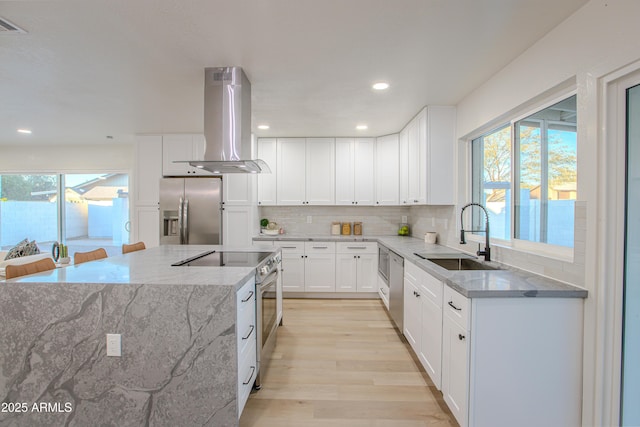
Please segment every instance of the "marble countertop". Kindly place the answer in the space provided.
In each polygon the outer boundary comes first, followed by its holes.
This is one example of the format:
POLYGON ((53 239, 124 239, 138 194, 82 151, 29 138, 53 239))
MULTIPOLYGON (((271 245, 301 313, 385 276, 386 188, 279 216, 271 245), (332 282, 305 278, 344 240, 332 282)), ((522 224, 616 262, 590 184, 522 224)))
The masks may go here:
MULTIPOLYGON (((165 245, 157 247, 76 265, 70 265, 66 267, 14 279, 7 280, 5 284, 18 283, 98 284, 134 284, 157 285, 204 285, 231 286, 237 289, 256 273, 253 267, 172 267, 171 264, 209 250, 229 250, 246 252, 255 251, 259 246, 245 248, 231 247, 226 247, 222 245, 165 245)), ((263 247, 268 251, 279 250, 272 247, 263 247)))
POLYGON ((478 270, 450 271, 432 262, 420 258, 414 254, 419 253, 431 258, 463 257, 470 258, 477 258, 461 251, 437 244, 429 244, 418 238, 398 236, 344 236, 288 235, 270 236, 262 235, 253 239, 257 241, 270 241, 279 240, 302 241, 373 241, 378 242, 437 278, 456 291, 469 298, 524 297, 583 298, 587 298, 587 291, 582 288, 502 264, 494 262, 488 262, 489 266, 499 269, 493 270, 478 270))

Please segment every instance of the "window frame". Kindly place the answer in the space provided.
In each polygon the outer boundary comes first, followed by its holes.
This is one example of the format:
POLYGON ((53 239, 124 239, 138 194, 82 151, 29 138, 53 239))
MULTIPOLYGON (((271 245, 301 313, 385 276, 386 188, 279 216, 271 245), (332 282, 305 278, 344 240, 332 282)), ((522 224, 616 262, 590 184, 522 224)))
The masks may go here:
MULTIPOLYGON (((467 164, 469 173, 467 180, 466 200, 472 200, 474 193, 474 182, 472 141, 507 126, 511 128, 511 191, 512 195, 510 205, 511 212, 510 227, 510 240, 495 238, 490 239, 492 246, 502 247, 521 252, 557 259, 561 261, 573 262, 574 257, 575 237, 573 246, 569 247, 551 244, 544 242, 537 242, 514 238, 517 226, 516 215, 517 204, 519 197, 515 193, 515 181, 519 176, 519 167, 515 144, 516 140, 515 133, 516 123, 553 105, 573 96, 577 96, 577 88, 574 86, 569 89, 555 92, 551 95, 546 97, 541 102, 533 102, 504 115, 499 119, 493 121, 465 137, 467 153, 467 164)), ((484 234, 468 233, 468 242, 483 244, 485 240, 484 234)), ((580 117, 578 116, 576 122, 576 133, 580 126, 579 123, 580 117)), ((579 159, 579 136, 576 151, 579 159)), ((475 223, 475 217, 471 223, 475 223)))

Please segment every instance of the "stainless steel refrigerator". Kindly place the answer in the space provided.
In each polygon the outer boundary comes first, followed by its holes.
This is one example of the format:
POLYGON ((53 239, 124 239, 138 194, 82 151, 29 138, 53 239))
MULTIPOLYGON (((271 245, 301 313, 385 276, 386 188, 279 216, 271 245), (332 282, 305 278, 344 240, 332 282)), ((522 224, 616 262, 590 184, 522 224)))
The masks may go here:
POLYGON ((221 244, 221 234, 222 226, 221 222, 222 182, 220 178, 165 178, 160 181, 160 244, 221 244))

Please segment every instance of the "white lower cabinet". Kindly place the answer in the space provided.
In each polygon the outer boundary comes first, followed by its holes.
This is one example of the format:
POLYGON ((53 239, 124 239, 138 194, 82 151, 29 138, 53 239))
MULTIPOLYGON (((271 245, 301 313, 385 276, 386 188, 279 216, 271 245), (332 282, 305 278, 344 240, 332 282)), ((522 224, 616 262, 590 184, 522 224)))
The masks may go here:
POLYGON ((436 279, 409 261, 405 260, 404 269, 404 315, 403 332, 407 340, 411 345, 415 353, 436 387, 440 390, 441 384, 441 360, 442 338, 442 298, 443 286, 442 282, 436 279))
POLYGON ((335 273, 336 269, 335 246, 335 242, 305 242, 305 292, 336 292, 336 278, 335 273))
POLYGON ((282 252, 282 288, 283 292, 304 292, 305 284, 305 275, 304 242, 276 241, 275 246, 280 247, 282 252))
POLYGON ((282 249, 282 280, 283 292, 335 292, 335 273, 336 269, 335 248, 335 242, 310 242, 288 241, 278 241, 274 244, 282 249))
POLYGON ((338 242, 336 248, 336 292, 375 292, 378 290, 377 285, 377 243, 365 242, 352 243, 342 242, 338 242))
POLYGON ((421 322, 421 301, 418 286, 414 278, 405 271, 404 282, 404 308, 403 333, 416 354, 420 352, 421 322))
POLYGON ((462 427, 490 426, 498 427, 581 426, 582 398, 582 370, 583 300, 578 298, 517 297, 513 298, 467 298, 445 286, 443 304, 442 390, 445 401, 462 427))
POLYGON ((470 335, 468 330, 461 326, 448 315, 445 315, 442 323, 442 391, 444 399, 460 426, 467 426, 467 415, 469 380, 469 349, 470 335))
POLYGON ((236 325, 237 347, 237 360, 238 384, 237 389, 238 417, 239 419, 248 398, 256 378, 257 370, 257 354, 256 307, 255 282, 253 278, 244 284, 241 289, 237 291, 236 298, 236 325))

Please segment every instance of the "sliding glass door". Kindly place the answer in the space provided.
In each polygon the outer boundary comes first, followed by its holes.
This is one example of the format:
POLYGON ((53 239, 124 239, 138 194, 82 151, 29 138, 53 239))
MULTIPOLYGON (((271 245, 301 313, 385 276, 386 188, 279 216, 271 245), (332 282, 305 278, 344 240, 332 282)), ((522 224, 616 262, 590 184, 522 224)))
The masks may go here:
POLYGON ((626 184, 625 257, 624 292, 623 347, 621 405, 621 426, 636 426, 640 425, 640 355, 640 178, 640 85, 627 89, 627 129, 626 184))
POLYGON ((102 173, 98 174, 54 174, 40 175, 10 174, 0 175, 0 250, 8 250, 24 239, 35 240, 41 251, 46 252, 51 250, 53 242, 62 242, 68 245, 70 254, 88 251, 101 247, 105 249, 110 256, 120 254, 122 243, 129 243, 129 222, 128 175, 120 173, 102 173))

